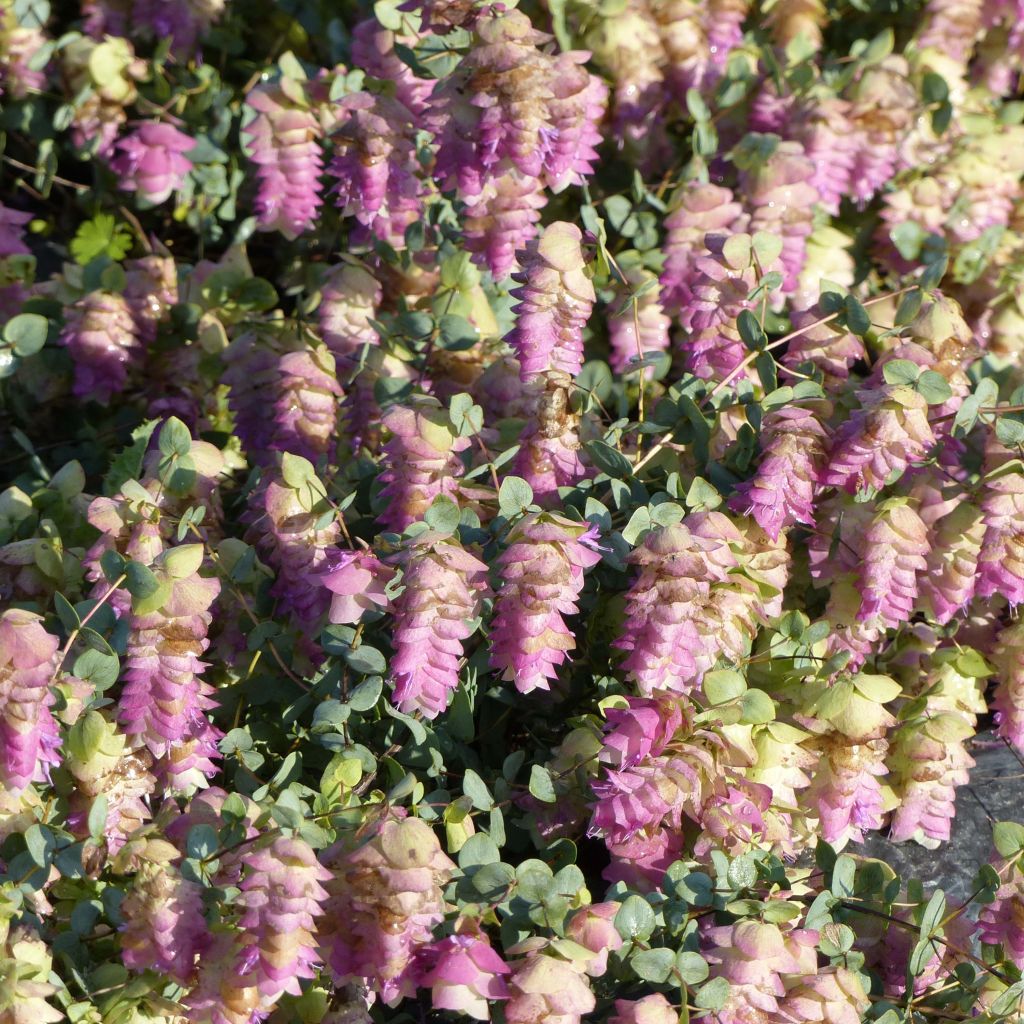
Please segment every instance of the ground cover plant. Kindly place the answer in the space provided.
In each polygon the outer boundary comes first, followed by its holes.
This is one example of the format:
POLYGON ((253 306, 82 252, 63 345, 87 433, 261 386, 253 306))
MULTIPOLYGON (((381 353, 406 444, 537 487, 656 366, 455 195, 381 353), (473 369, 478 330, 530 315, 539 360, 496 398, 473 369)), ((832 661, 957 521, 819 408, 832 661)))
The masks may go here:
POLYGON ((871 832, 934 849, 945 842, 979 742, 1024 748, 1024 193, 1024 9, 1009 0, 507 0, 266 0, 0 0, 0 1023, 495 1021, 499 1024, 1020 1021, 1024 983, 1024 824, 999 822, 968 900, 948 900, 937 877, 907 878, 859 851, 871 832))

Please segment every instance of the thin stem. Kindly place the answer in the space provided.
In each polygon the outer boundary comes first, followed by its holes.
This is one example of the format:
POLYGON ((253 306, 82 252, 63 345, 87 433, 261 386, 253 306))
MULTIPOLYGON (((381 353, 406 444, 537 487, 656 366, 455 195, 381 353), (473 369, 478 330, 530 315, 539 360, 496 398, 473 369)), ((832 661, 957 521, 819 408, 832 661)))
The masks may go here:
POLYGON ((62 672, 64 664, 71 649, 83 629, 126 579, 126 575, 122 574, 96 602, 92 609, 80 620, 79 625, 72 630, 62 650, 50 681, 51 687, 62 672))

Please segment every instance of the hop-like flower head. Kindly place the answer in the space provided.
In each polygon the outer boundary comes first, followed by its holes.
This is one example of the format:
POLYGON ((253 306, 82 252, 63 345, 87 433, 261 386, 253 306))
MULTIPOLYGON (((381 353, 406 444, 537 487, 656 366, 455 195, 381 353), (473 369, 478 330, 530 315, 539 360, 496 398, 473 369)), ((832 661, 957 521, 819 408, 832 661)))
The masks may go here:
POLYGON ((49 688, 54 669, 59 640, 45 631, 40 617, 30 612, 11 608, 0 614, 0 748, 0 785, 16 794, 34 781, 48 780, 50 766, 58 761, 57 749, 59 745, 58 727, 50 710, 56 698, 49 688))
POLYGON ((395 602, 393 638, 395 653, 391 661, 391 671, 395 681, 394 701, 404 713, 420 711, 432 720, 444 711, 451 695, 458 686, 460 661, 463 655, 463 642, 472 635, 482 598, 487 590, 487 566, 453 541, 443 541, 427 533, 405 553, 402 581, 404 589, 395 602))
POLYGON ((195 147, 194 140, 169 124, 154 121, 143 123, 133 132, 119 140, 116 146, 117 154, 111 162, 111 169, 120 177, 119 186, 126 191, 135 191, 141 199, 155 205, 160 204, 181 188, 187 175, 192 170, 192 161, 185 155, 195 147))
POLYGON ((328 883, 329 899, 325 909, 324 938, 327 958, 339 984, 368 982, 388 1006, 415 992, 413 958, 416 951, 430 941, 431 929, 443 918, 445 907, 442 890, 456 866, 445 856, 432 829, 417 818, 387 819, 372 840, 352 852, 326 855, 335 877, 328 883))
POLYGON ((328 619, 333 623, 343 624, 359 622, 364 612, 377 609, 388 609, 391 602, 384 590, 394 575, 394 570, 380 562, 376 555, 367 550, 345 551, 328 551, 320 573, 322 583, 333 595, 328 619))
POLYGON ((739 486, 729 504, 735 511, 751 515, 772 540, 777 540, 783 529, 796 524, 813 525, 813 506, 818 477, 824 462, 827 434, 817 410, 799 406, 787 406, 767 412, 762 423, 762 441, 763 455, 753 478, 739 486))
POLYGON ((860 393, 862 407, 851 415, 835 434, 829 458, 821 476, 822 485, 844 488, 850 495, 868 489, 880 490, 902 474, 911 463, 923 460, 934 443, 934 435, 928 421, 927 404, 923 396, 908 387, 894 386, 860 393))
POLYGON ((241 883, 243 912, 240 923, 245 932, 241 954, 239 974, 244 977, 251 976, 262 998, 270 1005, 283 993, 301 996, 299 980, 313 977, 318 958, 315 936, 316 923, 328 894, 322 885, 333 877, 318 861, 311 848, 299 838, 277 837, 269 846, 248 852, 242 856, 245 872, 241 883))
POLYGON ((926 556, 929 550, 927 528, 915 510, 902 499, 891 499, 879 506, 876 517, 864 537, 863 562, 858 588, 862 595, 863 601, 858 617, 864 621, 878 620, 888 626, 895 628, 910 620, 917 597, 920 578, 927 569, 926 556))
POLYGON ((111 292, 94 291, 86 293, 65 311, 65 323, 60 335, 60 343, 67 348, 75 365, 74 392, 76 396, 106 402, 116 393, 123 391, 127 383, 129 369, 139 356, 137 328, 125 296, 111 292))
POLYGON ((331 137, 334 153, 327 172, 338 181, 332 190, 343 215, 354 217, 364 230, 355 237, 375 236, 397 247, 403 247, 406 228, 420 217, 423 185, 417 173, 419 169, 416 152, 414 115, 396 99, 359 91, 343 98, 335 114, 337 122, 331 137))
POLYGON ((419 983, 421 987, 430 988, 434 1010, 448 1010, 467 1015, 479 1020, 490 1020, 490 1007, 494 1002, 508 1000, 509 994, 505 977, 511 969, 492 948, 486 937, 480 932, 463 932, 450 936, 427 948, 422 957, 430 966, 422 975, 419 983))
POLYGON ((535 953, 510 965, 513 971, 509 984, 510 999, 505 1007, 505 1018, 508 1024, 580 1024, 582 1017, 595 1009, 596 1001, 584 975, 568 962, 542 953, 535 953))
POLYGON ((381 498, 386 504, 378 520, 388 529, 399 533, 421 518, 435 498, 442 495, 457 497, 463 467, 458 455, 470 445, 469 438, 457 435, 446 412, 433 400, 424 400, 416 404, 394 405, 385 413, 383 424, 391 435, 384 447, 386 468, 381 478, 385 485, 381 492, 381 498))
POLYGON ((558 669, 577 644, 564 619, 577 611, 576 601, 583 587, 585 571, 600 562, 593 530, 555 515, 534 513, 521 519, 508 535, 509 546, 500 558, 502 585, 496 599, 494 619, 491 630, 491 664, 522 693, 548 688, 558 669))
POLYGON ((526 382, 549 370, 559 370, 575 378, 583 365, 583 331, 595 300, 593 284, 585 271, 585 263, 581 247, 582 235, 576 225, 555 221, 539 237, 529 243, 520 257, 521 270, 514 276, 521 286, 512 292, 519 300, 516 309, 516 325, 508 340, 519 360, 522 380, 526 382))
POLYGON ((257 165, 258 192, 254 207, 259 226, 265 230, 277 230, 292 240, 314 225, 321 202, 318 179, 324 167, 319 147, 321 132, 320 123, 308 104, 302 85, 290 79, 283 79, 279 85, 260 84, 247 95, 246 106, 256 114, 245 130, 253 163, 257 165))

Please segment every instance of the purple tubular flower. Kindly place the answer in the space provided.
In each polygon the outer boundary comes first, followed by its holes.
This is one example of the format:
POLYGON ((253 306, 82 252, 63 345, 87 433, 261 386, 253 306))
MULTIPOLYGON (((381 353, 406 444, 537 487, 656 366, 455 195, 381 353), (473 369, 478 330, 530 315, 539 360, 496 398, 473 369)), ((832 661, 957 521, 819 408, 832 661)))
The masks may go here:
POLYGON ((577 612, 576 602, 583 587, 585 571, 600 562, 595 530, 550 513, 535 513, 522 518, 510 531, 507 548, 500 558, 502 585, 495 602, 495 614, 491 630, 491 664, 523 694, 536 689, 549 689, 550 683, 577 644, 564 618, 577 612))
POLYGON ((519 255, 521 269, 513 278, 521 284, 512 293, 519 301, 515 308, 517 324, 507 339, 519 359, 521 378, 524 383, 549 370, 559 370, 574 378, 580 371, 583 363, 583 330, 590 315, 595 299, 593 284, 587 275, 581 246, 582 234, 577 226, 563 222, 554 222, 519 255))
POLYGON ((73 393, 80 398, 90 398, 102 403, 126 388, 130 368, 137 360, 139 354, 139 338, 128 302, 123 295, 110 292, 95 291, 86 293, 65 310, 65 323, 60 335, 60 343, 67 348, 75 366, 73 393))
POLYGON ((154 970, 169 975, 183 985, 188 985, 195 971, 197 958, 208 946, 210 941, 203 910, 202 889, 199 883, 183 878, 172 862, 178 858, 178 850, 162 840, 149 840, 145 846, 142 863, 122 904, 121 953, 125 965, 134 971, 154 970))
MULTIPOLYGON (((168 784, 180 791, 204 786, 217 771, 213 761, 219 757, 216 744, 221 734, 206 718, 206 712, 217 705, 211 697, 214 689, 200 678, 206 665, 200 658, 209 645, 206 634, 213 617, 209 609, 221 589, 218 580, 201 577, 191 564, 183 567, 191 571, 169 578, 169 597, 157 611, 132 615, 127 644, 125 682, 119 702, 119 718, 127 735, 137 737, 170 777, 168 784)), ((199 544, 173 549, 165 557, 171 573, 181 564, 202 558, 199 544)))
POLYGON ((383 28, 375 18, 369 18, 358 23, 352 31, 352 65, 361 69, 369 76, 394 82, 396 99, 416 118, 421 118, 426 112, 437 81, 417 78, 407 64, 399 58, 394 49, 396 38, 393 32, 383 28))
MULTIPOLYGON (((611 368, 618 373, 628 372, 630 364, 652 354, 669 351, 670 343, 669 333, 671 320, 664 311, 660 296, 661 289, 654 274, 639 265, 622 267, 628 283, 617 288, 608 322, 611 368), (650 281, 654 285, 634 299, 630 298, 650 281), (620 312, 618 307, 625 306, 620 312)), ((644 369, 644 376, 650 377, 654 368, 644 369)))
POLYGON ((516 266, 516 253, 525 247, 534 234, 536 224, 540 219, 540 211, 546 203, 543 186, 539 179, 522 174, 510 165, 500 174, 488 181, 479 194, 467 199, 464 217, 464 235, 466 247, 477 262, 487 267, 496 280, 502 280, 516 266))
POLYGON ((772 156, 754 171, 745 176, 746 190, 751 208, 749 230, 751 234, 761 231, 780 237, 783 243, 781 261, 784 274, 782 290, 787 293, 795 290, 806 255, 806 241, 812 230, 812 210, 819 197, 817 190, 811 182, 815 175, 815 166, 807 156, 802 145, 794 141, 780 142, 772 156))
POLYGON ((819 410, 798 406, 786 406, 766 413, 761 427, 761 441, 763 453, 754 477, 738 486, 729 504, 733 510, 751 516, 773 541, 787 528, 796 524, 813 525, 813 506, 818 477, 823 465, 827 440, 827 432, 821 421, 828 418, 829 408, 819 410))
POLYGON ((55 697, 49 688, 55 667, 59 640, 45 631, 40 615, 12 608, 0 613, 0 782, 5 790, 17 794, 34 781, 48 781, 50 766, 59 762, 58 749, 60 745, 59 728, 51 713, 55 697))
POLYGON ((279 230, 286 238, 294 239, 314 225, 321 202, 319 180, 323 165, 319 142, 322 133, 320 123, 310 108, 301 84, 284 78, 279 84, 260 84, 248 94, 245 105, 257 115, 244 130, 250 147, 252 161, 257 167, 258 190, 254 210, 261 230, 279 230))
POLYGON ((435 1010, 448 1010, 470 1016, 478 1020, 490 1020, 490 1004, 510 998, 505 978, 512 970, 492 948, 486 936, 482 932, 472 931, 452 935, 426 948, 421 955, 424 961, 431 966, 420 976, 419 987, 431 989, 432 1004, 435 1010))
POLYGON ((585 469, 580 458, 579 417, 572 412, 569 401, 570 378, 566 374, 553 371, 536 378, 526 389, 530 398, 529 417, 519 438, 520 448, 512 465, 512 473, 526 480, 532 488, 535 501, 543 507, 555 506, 559 501, 558 487, 572 487, 584 477, 585 469))
POLYGON ((994 469, 984 480, 981 507, 985 530, 978 563, 977 595, 985 599, 1001 594, 1013 607, 1024 602, 1024 474, 1012 464, 994 469))
POLYGON ((121 138, 116 145, 116 154, 111 163, 111 169, 120 177, 119 186, 123 190, 137 192, 140 199, 155 205, 162 203, 181 188, 193 165, 185 154, 194 149, 195 141, 169 124, 154 121, 143 123, 131 133, 121 138))
POLYGON ((680 203, 665 219, 667 234, 665 245, 666 258, 661 277, 665 309, 673 314, 689 307, 693 293, 701 275, 696 259, 705 252, 705 236, 738 232, 745 229, 747 220, 740 203, 734 201, 732 190, 715 185, 693 182, 684 186, 680 203))
POLYGON ((836 432, 827 464, 821 475, 821 485, 842 488, 851 494, 868 489, 881 490, 904 472, 911 463, 924 460, 935 441, 928 419, 927 401, 916 391, 906 386, 888 386, 857 393, 863 405, 836 432))
POLYGON ((244 872, 240 902, 244 909, 239 923, 246 933, 239 956, 239 976, 250 974, 267 1009, 284 993, 301 996, 300 979, 311 979, 319 961, 316 938, 316 920, 323 912, 323 904, 329 896, 322 883, 332 880, 331 872, 321 865, 309 845, 298 838, 277 837, 269 846, 243 854, 244 872))
POLYGON ((323 527, 317 523, 328 509, 325 490, 307 461, 286 454, 289 471, 279 479, 269 480, 263 495, 263 506, 267 516, 258 524, 267 530, 262 542, 269 562, 275 569, 278 577, 270 591, 305 630, 312 630, 327 610, 330 594, 320 583, 320 574, 328 563, 328 552, 336 544, 340 529, 336 519, 332 519, 323 527))
POLYGON ((334 357, 324 345, 288 352, 278 362, 277 398, 273 408, 273 439, 269 445, 272 450, 290 452, 312 461, 328 452, 335 439, 339 401, 343 395, 336 377, 334 357))
POLYGON ((395 601, 393 643, 396 651, 390 663, 395 685, 393 699, 401 711, 407 714, 418 711, 431 720, 444 711, 459 682, 459 669, 463 654, 463 642, 473 634, 487 588, 487 566, 452 541, 444 541, 429 533, 422 536, 405 552, 402 581, 404 589, 395 601))
POLYGON ((333 849, 325 855, 334 877, 327 885, 329 894, 322 931, 324 953, 339 985, 367 982, 389 1007, 415 992, 415 953, 431 941, 431 930, 443 919, 446 907, 442 891, 456 869, 427 823, 415 818, 388 818, 369 841, 353 851, 333 849))
POLYGON ((927 528, 915 510, 903 499, 890 499, 877 506, 877 513, 864 538, 863 562, 857 586, 862 596, 862 603, 858 618, 863 621, 877 622, 896 629, 911 618, 918 593, 919 580, 926 571, 929 544, 927 528))
POLYGON ((997 682, 991 705, 995 715, 997 735, 1007 740, 1020 750, 1024 752, 1024 622, 1019 621, 1005 627, 1000 633, 991 659, 997 670, 997 682))
POLYGON ((383 424, 392 436, 384 446, 386 468, 381 478, 385 485, 380 494, 385 507, 378 520, 386 529, 399 533, 421 518, 435 498, 441 495, 457 498, 463 467, 458 455, 470 445, 469 438, 456 436, 447 413, 429 398, 411 406, 392 406, 384 416, 383 424))
POLYGON ((329 622, 340 624, 354 624, 359 622, 364 612, 377 609, 390 610, 390 600, 384 590, 396 572, 383 564, 371 550, 327 551, 324 565, 319 572, 321 582, 333 595, 328 615, 329 622))
POLYGON ((406 228, 422 218, 423 183, 418 175, 419 165, 416 152, 415 136, 417 128, 414 115, 397 100, 387 96, 358 92, 345 97, 339 102, 335 115, 337 120, 331 136, 334 154, 327 173, 338 181, 332 190, 337 205, 344 216, 353 216, 361 227, 353 236, 356 243, 366 243, 374 236, 398 248, 403 248, 406 228))

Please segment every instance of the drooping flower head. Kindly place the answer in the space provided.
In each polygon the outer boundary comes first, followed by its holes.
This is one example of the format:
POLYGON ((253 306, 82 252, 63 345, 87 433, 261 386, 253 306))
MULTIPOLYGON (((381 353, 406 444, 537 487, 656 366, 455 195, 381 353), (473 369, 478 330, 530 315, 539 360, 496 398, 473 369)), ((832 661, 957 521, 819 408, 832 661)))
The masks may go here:
POLYGON ((432 928, 444 917, 445 905, 442 890, 455 869, 428 825, 417 818, 387 818, 369 841, 353 851, 328 851, 324 857, 334 876, 327 884, 328 894, 322 931, 326 957, 338 984, 369 983, 387 1005, 392 1006, 415 991, 414 953, 430 941, 432 928))
POLYGON ((181 188, 193 164, 186 154, 196 146, 194 140, 170 124, 154 121, 143 123, 131 133, 120 139, 116 145, 117 153, 111 163, 111 169, 119 176, 119 188, 137 193, 139 198, 154 205, 160 204, 181 188))
POLYGON ((543 953, 534 953, 511 964, 512 974, 509 983, 510 998, 505 1007, 505 1018, 508 1024, 580 1024, 582 1018, 596 1007, 596 1001, 585 976, 571 963, 543 953))
POLYGON ((137 328, 125 296, 113 292, 91 291, 84 294, 65 310, 65 322, 60 335, 60 343, 67 348, 75 367, 73 391, 76 396, 105 402, 126 388, 130 368, 140 357, 137 328))
POLYGON ((216 744, 221 734, 210 722, 205 713, 217 705, 211 698, 212 687, 200 678, 206 666, 201 658, 208 646, 207 633, 212 617, 210 607, 220 591, 219 580, 198 575, 203 555, 201 544, 176 547, 165 554, 155 572, 163 590, 154 595, 154 603, 165 593, 164 601, 132 614, 126 656, 125 683, 119 703, 119 716, 127 734, 146 747, 173 788, 186 791, 203 786, 216 771, 213 761, 219 757, 216 744))
POLYGON ((246 96, 246 106, 255 115, 244 130, 250 149, 251 159, 257 168, 258 192, 254 207, 260 229, 280 231, 286 238, 294 239, 314 225, 321 203, 319 179, 324 166, 318 143, 322 133, 320 122, 312 110, 303 84, 284 76, 278 84, 259 84, 246 96))
POLYGON ((516 307, 516 325, 508 340, 519 360, 522 381, 526 382, 549 370, 559 370, 575 378, 583 364, 583 331, 595 300, 593 284, 587 275, 581 246, 582 234, 577 226, 563 222, 555 222, 547 227, 539 237, 529 243, 520 256, 521 269, 514 277, 521 285, 512 292, 519 301, 516 307))
POLYGON ((817 410, 806 406, 790 405, 766 413, 762 423, 761 433, 763 453, 755 475, 748 481, 740 484, 730 502, 730 507, 739 512, 751 515, 770 538, 776 541, 782 531, 795 524, 813 525, 813 506, 819 473, 823 466, 827 440, 827 432, 821 421, 827 417, 827 409, 817 410))
POLYGON ((390 609, 390 602, 385 588, 394 575, 394 569, 383 564, 372 551, 360 549, 352 551, 328 551, 319 573, 321 582, 333 595, 328 615, 330 622, 340 624, 354 624, 359 622, 364 612, 379 609, 390 609))
POLYGON ((934 443, 934 435, 928 421, 928 404, 920 393, 908 387, 900 385, 862 391, 858 395, 863 405, 842 424, 834 436, 830 454, 821 476, 823 486, 841 487, 851 494, 868 489, 880 490, 902 474, 910 463, 923 460, 934 443))
POLYGON ((300 979, 312 978, 319 959, 315 937, 317 919, 323 912, 323 904, 329 896, 322 884, 332 879, 331 872, 321 865, 309 845, 300 839, 278 836, 269 846, 248 850, 242 857, 244 872, 240 887, 243 912, 239 923, 245 932, 239 963, 239 974, 253 981, 263 999, 270 1006, 283 993, 301 996, 300 979))
POLYGON ((419 169, 416 152, 414 115, 397 99, 364 91, 344 96, 333 115, 337 118, 331 137, 334 154, 327 173, 338 181, 332 190, 342 215, 354 217, 362 229, 353 236, 358 241, 373 236, 403 248, 406 228, 421 217, 423 185, 417 173, 419 169))
POLYGON ((448 1010, 470 1016, 478 1020, 490 1020, 490 1007, 494 1002, 508 1000, 509 994, 506 979, 511 969, 493 949, 483 932, 468 929, 450 936, 426 948, 421 955, 424 962, 429 965, 420 978, 420 987, 431 989, 432 1004, 435 1010, 448 1010))
POLYGON ((386 468, 380 479, 385 483, 380 496, 385 505, 378 520, 388 529, 399 533, 421 518, 434 499, 441 495, 456 497, 463 468, 458 454, 470 446, 469 438, 460 436, 455 432, 448 414, 432 399, 423 399, 413 404, 393 405, 385 415, 382 423, 391 436, 384 446, 386 468))
POLYGON ((152 969, 169 975, 182 984, 188 984, 194 974, 197 957, 208 947, 210 939, 203 911, 201 885, 183 877, 173 862, 180 857, 175 847, 163 839, 147 840, 141 853, 132 855, 141 862, 122 905, 121 948, 125 965, 136 971, 152 969))
POLYGON ((329 551, 334 549, 340 530, 337 520, 333 517, 325 524, 321 521, 330 507, 326 499, 326 489, 307 460, 286 453, 282 459, 280 476, 269 480, 263 492, 263 505, 266 515, 257 525, 259 541, 278 576, 271 590, 281 603, 282 610, 287 611, 306 629, 314 627, 328 608, 330 595, 320 584, 320 574, 326 565, 329 551))
POLYGON ((577 643, 564 619, 577 611, 576 602, 583 587, 585 571, 601 561, 593 529, 553 514, 535 513, 522 518, 510 531, 507 548, 500 558, 502 584, 495 603, 495 615, 491 629, 491 664, 523 694, 538 688, 546 690, 577 643))
POLYGON ((863 561, 858 585, 863 601, 858 617, 864 621, 878 621, 895 629, 911 618, 919 589, 919 579, 927 569, 928 536, 926 527, 914 508, 903 499, 891 499, 878 506, 877 513, 864 538, 863 561))
POLYGON ((60 641, 45 630, 41 618, 31 612, 11 608, 0 614, 0 757, 0 785, 16 794, 34 781, 47 781, 50 767, 58 761, 57 749, 59 745, 58 727, 50 711, 56 697, 49 689, 60 641))
POLYGON ((451 695, 458 686, 460 661, 463 655, 463 642, 471 636, 480 610, 480 603, 487 590, 487 566, 452 540, 448 542, 426 533, 404 553, 402 582, 404 589, 395 601, 393 642, 396 651, 391 661, 391 672, 395 680, 394 701, 405 714, 420 710, 426 718, 434 719, 445 710, 451 695))

